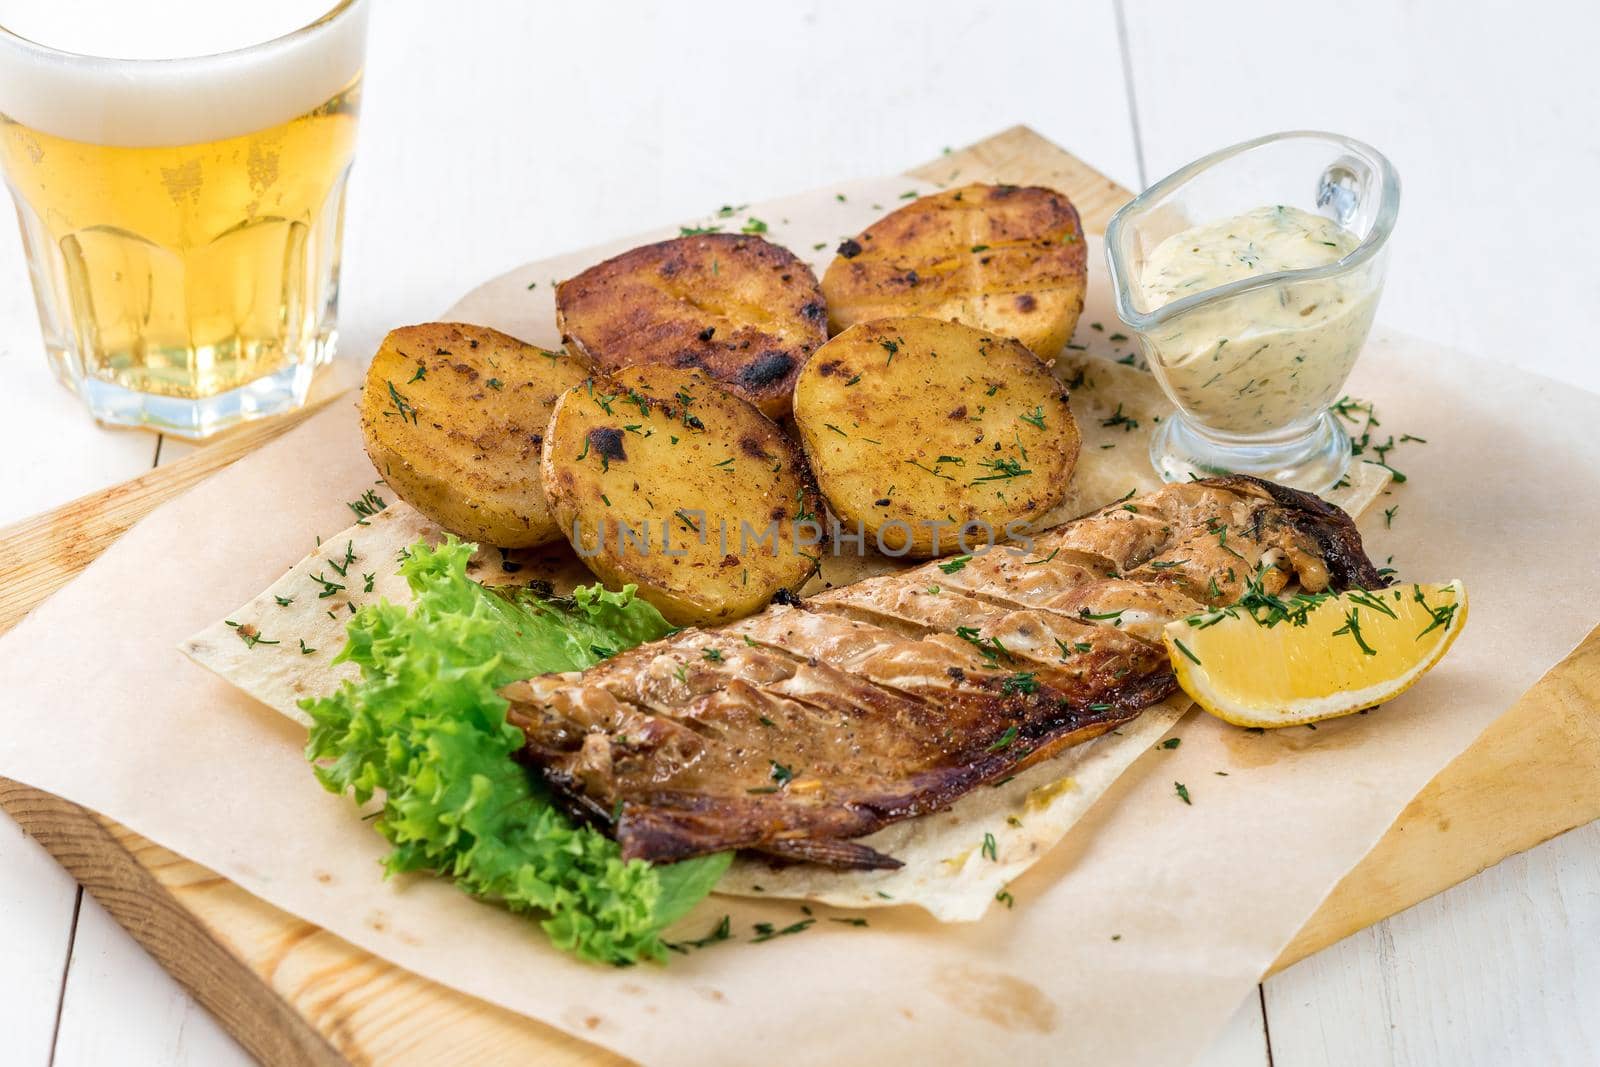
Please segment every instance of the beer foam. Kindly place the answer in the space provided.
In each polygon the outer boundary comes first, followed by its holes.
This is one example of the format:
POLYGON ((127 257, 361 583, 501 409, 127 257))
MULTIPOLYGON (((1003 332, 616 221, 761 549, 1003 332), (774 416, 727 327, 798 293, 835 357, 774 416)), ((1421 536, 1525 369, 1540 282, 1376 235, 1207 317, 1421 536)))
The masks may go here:
POLYGON ((27 12, 0 2, 0 51, 0 114, 42 132, 72 140, 130 148, 215 141, 274 126, 320 106, 359 75, 363 59, 369 0, 304 0, 311 6, 259 4, 245 6, 267 10, 267 16, 242 21, 230 5, 201 0, 153 5, 100 0, 57 0, 27 12), (116 11, 131 12, 144 22, 138 33, 114 17, 116 11), (219 9, 230 21, 218 23, 219 9))

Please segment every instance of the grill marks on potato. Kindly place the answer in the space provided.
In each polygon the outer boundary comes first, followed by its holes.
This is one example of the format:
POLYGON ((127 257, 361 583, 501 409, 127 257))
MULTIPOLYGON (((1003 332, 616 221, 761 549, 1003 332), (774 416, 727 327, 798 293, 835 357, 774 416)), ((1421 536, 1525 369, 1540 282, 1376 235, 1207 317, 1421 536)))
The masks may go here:
POLYGON ((453 323, 428 323, 391 330, 369 366, 361 400, 361 426, 368 456, 397 495, 446 529, 479 543, 506 548, 533 547, 561 539, 540 481, 538 461, 548 419, 558 395, 593 373, 587 359, 543 350, 486 327, 453 323))
POLYGON ((822 281, 833 332, 865 321, 897 315, 919 315, 953 320, 1020 341, 1043 360, 1053 359, 1069 339, 1082 308, 1086 284, 1087 256, 1077 212, 1063 195, 1041 187, 971 185, 918 199, 880 220, 862 234, 841 244, 822 281))
POLYGON ((709 234, 674 239, 637 248, 603 262, 556 287, 558 324, 566 341, 608 371, 645 363, 700 369, 774 418, 789 413, 794 379, 801 365, 826 338, 826 312, 820 286, 810 268, 786 249, 751 235, 709 234))
POLYGON ((607 462, 621 462, 627 459, 623 444, 623 430, 612 427, 599 427, 589 431, 588 438, 594 452, 607 462))
POLYGON ((766 351, 740 370, 736 377, 737 384, 748 391, 759 391, 782 383, 797 368, 794 357, 783 351, 766 351))
POLYGON ((557 403, 542 450, 541 465, 552 508, 564 533, 593 572, 613 587, 630 582, 671 621, 681 624, 727 620, 757 611, 784 588, 798 588, 815 569, 819 558, 796 531, 804 516, 814 523, 821 507, 798 446, 748 401, 723 389, 700 370, 642 364, 590 380, 569 391, 557 403))
MULTIPOLYGON (((1006 536, 1006 527, 1043 514, 1063 497, 1078 454, 1079 436, 1060 384, 1022 344, 951 322, 914 317, 878 320, 850 328, 824 346, 802 372, 795 393, 795 420, 820 488, 835 514, 853 529, 856 522, 888 548, 918 557, 958 551, 956 533, 967 523, 987 524, 997 540, 1006 536)), ((974 529, 979 544, 986 535, 974 529)))

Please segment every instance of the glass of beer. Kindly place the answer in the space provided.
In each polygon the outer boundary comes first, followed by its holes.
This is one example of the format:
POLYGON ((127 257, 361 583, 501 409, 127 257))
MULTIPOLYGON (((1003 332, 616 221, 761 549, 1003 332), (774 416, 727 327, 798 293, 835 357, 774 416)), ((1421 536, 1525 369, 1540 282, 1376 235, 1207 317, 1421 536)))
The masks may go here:
POLYGON ((345 187, 355 144, 369 0, 274 0, 274 4, 184 0, 145 4, 117 0, 0 0, 0 167, 16 206, 49 361, 56 375, 105 424, 142 427, 199 439, 243 421, 293 409, 303 403, 315 373, 334 353, 345 187))

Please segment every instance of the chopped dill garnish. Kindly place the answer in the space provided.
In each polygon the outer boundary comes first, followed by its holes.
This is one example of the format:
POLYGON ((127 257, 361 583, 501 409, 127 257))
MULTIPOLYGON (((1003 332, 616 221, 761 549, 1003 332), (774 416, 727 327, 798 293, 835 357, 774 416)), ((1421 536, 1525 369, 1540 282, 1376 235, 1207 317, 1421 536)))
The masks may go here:
POLYGON ((1018 735, 1018 729, 1014 724, 1008 726, 999 738, 987 748, 987 751, 998 751, 1009 747, 1015 740, 1018 735))
POLYGON ((1020 672, 1003 680, 1001 687, 1001 693, 1008 695, 1030 695, 1038 691, 1039 685, 1033 672, 1020 672))
POLYGON ((1123 412, 1123 406, 1120 402, 1113 414, 1101 422, 1102 427, 1113 428, 1117 426, 1122 426, 1125 432, 1130 432, 1139 427, 1139 421, 1123 412))
POLYGON ((1376 650, 1368 645, 1361 632, 1359 618, 1359 609, 1353 608, 1345 615, 1346 625, 1337 630, 1333 631, 1333 636, 1349 634, 1365 655, 1377 655, 1376 650))

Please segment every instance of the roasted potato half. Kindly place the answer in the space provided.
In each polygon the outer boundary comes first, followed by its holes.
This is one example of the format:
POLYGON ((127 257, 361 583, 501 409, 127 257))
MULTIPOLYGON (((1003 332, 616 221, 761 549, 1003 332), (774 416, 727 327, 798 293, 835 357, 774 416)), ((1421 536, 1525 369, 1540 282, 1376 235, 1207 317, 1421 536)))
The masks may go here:
POLYGON ((641 364, 568 390, 557 402, 542 449, 542 470, 551 505, 563 531, 592 571, 610 585, 630 583, 671 622, 682 625, 727 621, 762 609, 780 589, 796 589, 816 570, 819 502, 800 450, 787 435, 744 398, 722 389, 702 371, 641 364))
POLYGON ((557 397, 593 373, 586 358, 541 349, 489 328, 457 323, 428 323, 391 330, 369 366, 361 400, 361 425, 367 453, 387 484, 402 499, 450 531, 472 541, 504 548, 531 547, 562 539, 547 503, 539 474, 540 445, 557 397))
POLYGON ((729 234, 706 234, 679 238, 633 249, 556 286, 557 320, 565 342, 608 372, 637 364, 661 364, 681 368, 698 368, 775 419, 789 413, 795 376, 810 354, 826 340, 826 313, 821 290, 811 269, 786 249, 758 237, 729 234))
POLYGON ((968 546, 1006 538, 1008 524, 1026 525, 1063 498, 1079 452, 1079 434, 1061 384, 1020 342, 941 320, 907 316, 854 325, 822 347, 803 370, 795 391, 795 421, 823 497, 848 530, 858 522, 887 552, 922 557, 962 551, 956 533, 969 524, 968 546))
POLYGON ((1005 337, 1016 338, 1043 360, 1052 360, 1069 340, 1082 309, 1086 288, 1086 250, 1078 214, 1067 197, 1048 188, 974 184, 914 200, 841 244, 822 281, 834 333, 864 321, 893 316, 918 315, 957 321, 1005 337))

